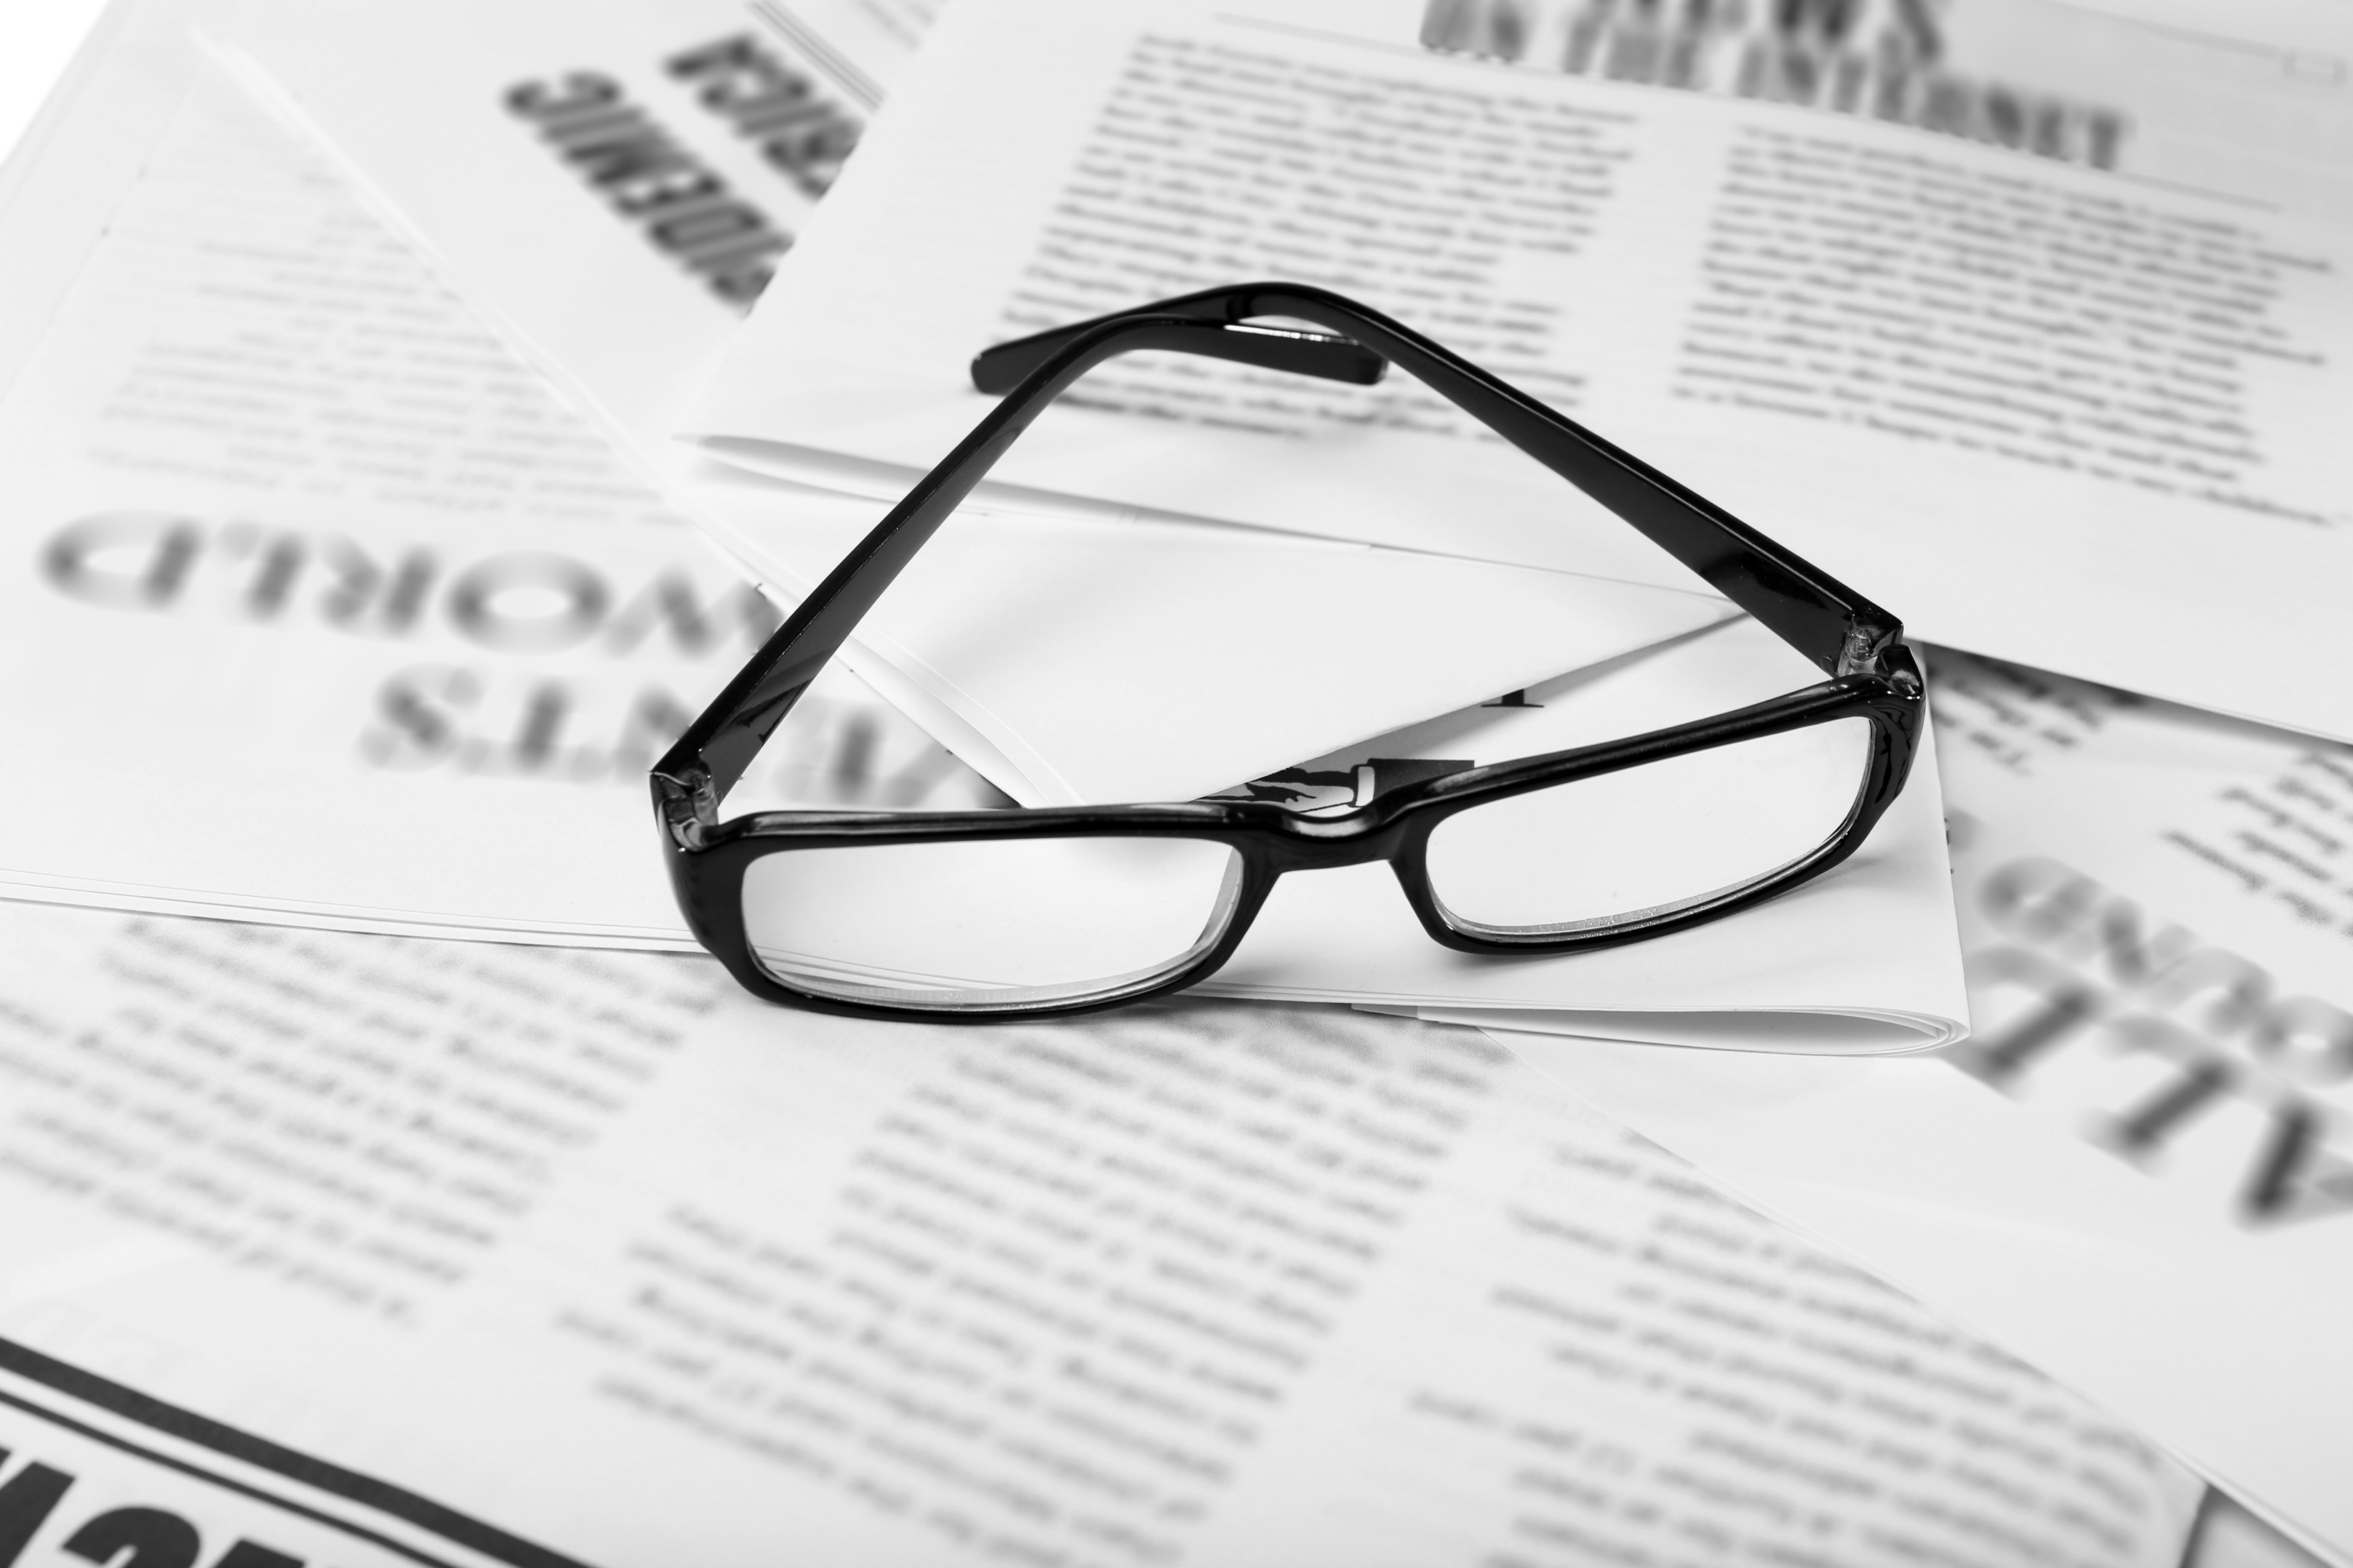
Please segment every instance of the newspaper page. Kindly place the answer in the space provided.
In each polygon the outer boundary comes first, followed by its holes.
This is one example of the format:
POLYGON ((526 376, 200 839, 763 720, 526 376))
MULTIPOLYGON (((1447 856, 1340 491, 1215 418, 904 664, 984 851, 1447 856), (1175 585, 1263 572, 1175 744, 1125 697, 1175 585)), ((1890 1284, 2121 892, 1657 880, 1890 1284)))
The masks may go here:
MULTIPOLYGON (((52 1363, 511 1535, 513 1563, 741 1563, 791 1553, 842 1562, 1260 1564, 1271 1559, 1407 1565, 1582 1560, 2041 1563, 2168 1568, 2179 1552, 2197 1489, 2150 1447, 2023 1366, 1718 1194, 1668 1155, 1560 1100, 1480 1033, 1339 1011, 1202 1002, 1142 1007, 1083 1025, 976 1030, 860 1024, 758 1005, 705 959, 440 942, 96 913, 0 910, 12 965, 0 1014, 0 1329, 8 1379, 52 1363)), ((206 1514, 142 1481, 119 1499, 179 1515, 216 1552, 239 1534, 284 1557, 352 1562, 248 1511, 206 1514)), ((12 1498, 48 1498, 88 1460, 3 1409, 12 1498)), ((42 1540, 65 1540, 117 1495, 57 1498, 42 1540)))
MULTIPOLYGON (((2353 715, 2326 639, 2348 562, 2346 452, 2334 429, 2353 316, 2345 267, 2347 184, 2334 153, 2350 124, 2345 58, 2237 33, 2267 13, 2232 10, 2203 34, 2026 0, 1826 7, 1569 7, 1506 4, 1024 6, 987 0, 950 14, 789 267, 797 284, 757 310, 692 422, 715 452, 766 470, 849 484, 833 454, 913 469, 979 407, 964 366, 977 346, 1215 283, 1289 277, 1364 298, 1684 480, 1943 641, 2204 706, 2347 737, 2353 715), (2260 620, 2284 658, 2253 659, 2240 628, 2260 620)), ((1205 365, 1136 362, 1097 374, 998 470, 1006 483, 1408 546, 1664 582, 1679 571, 1604 513, 1403 377, 1367 390, 1205 365)))
POLYGON ((1556 1078, 2103 1403, 2337 1561, 2353 1560, 2353 1520, 2341 1482, 2353 1363, 2334 1319, 2353 1268, 2353 1001, 2346 944, 2353 939, 2353 753, 2344 747, 2227 721, 2015 667, 1942 654, 1934 662, 1974 1036, 1936 1060, 1817 1073, 1803 1062, 1726 1061, 1715 1054, 1556 1048, 1515 1036, 1556 1078))

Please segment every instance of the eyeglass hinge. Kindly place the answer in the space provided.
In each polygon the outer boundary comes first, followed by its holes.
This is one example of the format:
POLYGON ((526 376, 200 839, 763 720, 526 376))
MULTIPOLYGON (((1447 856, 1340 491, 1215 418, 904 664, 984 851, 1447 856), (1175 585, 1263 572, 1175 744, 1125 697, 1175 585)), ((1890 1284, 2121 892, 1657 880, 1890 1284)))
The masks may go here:
POLYGON ((1881 673, 1880 665, 1883 655, 1901 636, 1900 627, 1884 627, 1858 623, 1850 625, 1838 660, 1835 674, 1841 675, 1881 673))
POLYGON ((697 773, 687 779, 659 773, 652 775, 664 825, 681 848, 696 849, 703 847, 706 827, 716 823, 718 816, 718 795, 708 773, 697 773))

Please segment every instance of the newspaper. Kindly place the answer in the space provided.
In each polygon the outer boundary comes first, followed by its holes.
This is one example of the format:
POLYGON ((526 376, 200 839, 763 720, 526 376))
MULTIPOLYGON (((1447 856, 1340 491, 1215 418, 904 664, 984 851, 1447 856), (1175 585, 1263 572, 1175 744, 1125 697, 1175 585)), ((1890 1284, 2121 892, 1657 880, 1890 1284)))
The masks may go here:
MULTIPOLYGON (((475 1522, 507 1534, 432 1562, 739 1563, 792 1554, 899 1564, 1338 1562, 1408 1565, 1586 1557, 1942 1559, 2170 1568, 2198 1492, 2170 1460, 2027 1368, 1719 1195, 1672 1158, 1569 1104, 1479 1033, 1333 1010, 1222 1003, 1159 1004, 1085 1024, 979 1030, 869 1025, 762 1005, 704 959, 452 943, 0 907, 0 939, 18 960, 0 987, 0 1388, 40 1402, 0 1410, 11 1501, 87 1473, 88 1447, 40 1426, 59 1366, 139 1394, 168 1454, 225 1429, 301 1458, 331 1521, 353 1520, 349 1478, 377 1483, 357 1521, 475 1522)), ((114 1500, 173 1512, 216 1551, 237 1537, 299 1560, 379 1561, 260 1510, 153 1473, 25 1515, 57 1542, 114 1500)))
MULTIPOLYGON (((2200 31, 2029 0, 1736 9, 1289 0, 1213 6, 982 0, 950 13, 791 263, 796 286, 765 301, 720 367, 691 428, 730 461, 852 489, 902 483, 984 406, 964 369, 976 346, 1219 282, 1292 277, 1364 299, 1504 376, 1764 529, 1939 641, 2311 731, 2353 737, 2353 698, 2333 674, 2333 587, 2348 574, 2353 475, 2332 420, 2353 345, 2341 141, 2353 122, 2344 36, 2326 53, 2265 37, 2267 8, 2215 8, 2200 31), (1487 16, 1525 18, 1523 58, 1497 43, 1487 16)), ((1008 505, 1050 491, 1658 583, 1682 569, 1407 379, 1364 390, 1245 371, 1135 363, 1094 374, 1059 426, 1039 428, 997 472, 1008 505)))
MULTIPOLYGON (((2137 1438, 1988 1347, 1716 1194, 1683 1167, 1455 1031, 1290 1009, 1176 1007, 1089 1028, 1112 1072, 1066 1055, 1067 1029, 989 1050, 968 1034, 894 1042, 751 1005, 700 961, 474 946, 0 908, 0 1553, 264 1568, 302 1563, 666 1562, 826 1548, 862 1560, 1134 1562, 1171 1545, 1210 1563, 1339 1551, 1361 1562, 1500 1561, 1555 1554, 1968 1555, 2139 1564, 2176 1560, 2195 1485, 2137 1438), (1201 1250, 1238 1228, 1266 1245, 1201 1250)), ((307 824, 301 768, 262 768, 182 822, 154 807, 267 744, 280 689, 326 698, 310 738, 375 735, 344 753, 491 784, 588 784, 622 770, 578 718, 623 714, 647 681, 691 687, 759 623, 758 601, 681 547, 649 493, 559 438, 578 467, 533 471, 542 502, 585 473, 561 548, 501 552, 512 518, 470 533, 408 499, 311 494, 290 522, 215 504, 181 446, 121 441, 110 455, 151 462, 177 510, 51 508, 33 529, 11 615, 47 628, 23 653, 70 676, 121 733, 51 736, 36 826, 154 832, 152 847, 277 824, 310 855, 339 847, 307 824), (514 701, 470 736, 452 685, 380 680, 390 659, 422 650, 514 701), (192 705, 197 664, 234 669, 248 700, 192 705), (153 784, 118 808, 84 793, 98 773, 153 784), (123 686, 176 700, 132 712, 123 686)), ((903 773, 873 765, 888 709, 855 693, 830 714, 840 743, 777 757, 784 797, 869 800, 981 781, 931 758, 903 773)), ((96 162, 39 168, 47 186, 137 166, 185 73, 134 48, 102 59, 120 138, 47 130, 96 162)), ((100 180, 37 258, 47 282, 115 208, 100 180)), ((43 321, 54 300, 16 289, 0 327, 43 321)), ((848 8, 888 33, 921 14, 874 0, 848 8)), ((491 788, 422 816, 487 816, 491 788)), ((165 10, 118 8, 133 41, 165 10)))
POLYGON ((1934 661, 1974 1037, 1934 1061, 1841 1065, 1833 1075, 1800 1062, 1514 1040, 1557 1079, 1864 1263, 1945 1307, 2163 1443, 2335 1561, 2353 1561, 2353 1521, 2333 1456, 2345 1450, 2353 1366, 2332 1310, 2353 1276, 2353 1152, 2346 1085, 2353 1068, 2353 998, 2345 951, 2353 925, 2353 752, 2016 668, 1941 654, 1934 661))

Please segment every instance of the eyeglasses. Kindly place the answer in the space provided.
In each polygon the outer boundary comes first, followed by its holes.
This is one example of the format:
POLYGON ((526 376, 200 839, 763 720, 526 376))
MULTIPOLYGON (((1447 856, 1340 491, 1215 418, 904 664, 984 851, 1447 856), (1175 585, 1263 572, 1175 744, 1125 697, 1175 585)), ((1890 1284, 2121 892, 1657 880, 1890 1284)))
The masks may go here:
POLYGON ((748 990, 767 999, 860 1016, 973 1021, 1079 1013, 1137 1001, 1200 982, 1229 959, 1282 874, 1387 860, 1429 936, 1449 948, 1481 954, 1563 953, 1667 934, 1738 911, 1824 873, 1858 848, 1905 783, 1924 711, 1923 681, 1893 616, 1670 478, 1398 322, 1314 286, 1265 281, 1210 289, 998 345, 972 362, 976 386, 1006 398, 843 560, 661 759, 649 780, 672 885, 693 933, 748 990), (1492 765, 1437 769, 1337 811, 1297 812, 1269 799, 936 813, 770 811, 722 822, 719 805, 795 703, 900 572, 1040 412, 1095 364, 1140 350, 1174 351, 1335 381, 1371 385, 1393 363, 1618 515, 1823 670, 1829 679, 1778 698, 1649 733, 1492 765), (1264 317, 1312 322, 1321 332, 1244 324, 1264 317))

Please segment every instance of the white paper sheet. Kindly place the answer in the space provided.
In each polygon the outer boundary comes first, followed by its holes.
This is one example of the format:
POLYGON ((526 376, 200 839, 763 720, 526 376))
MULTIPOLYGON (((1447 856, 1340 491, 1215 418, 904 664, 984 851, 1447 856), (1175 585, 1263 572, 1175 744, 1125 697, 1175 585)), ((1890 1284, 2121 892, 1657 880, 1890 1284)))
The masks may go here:
POLYGON ((1613 1553, 1723 1561, 1808 1552, 1862 1562, 1936 1552, 2158 1568, 2176 1560, 2195 1488, 2148 1447, 2009 1359, 1717 1196, 1672 1159, 1556 1100, 1476 1033, 1313 1009, 1191 1003, 1066 1026, 927 1030, 829 1019, 754 1004, 705 960, 501 948, 0 908, 13 967, 0 985, 0 1336, 607 1568, 775 1559, 955 1565, 1023 1557, 1087 1568, 1163 1559, 1245 1568, 1277 1560, 1408 1565, 1613 1553))
POLYGON ((59 81, 83 37, 101 12, 100 0, 74 0, 34 10, 18 9, 0 22, 0 160, 13 155, 45 100, 59 81))
MULTIPOLYGON (((964 367, 978 346, 1115 307, 1245 277, 1293 276, 1362 296, 1500 371, 1731 508, 1937 639, 2310 731, 2353 737, 2353 696, 2333 672, 2334 589, 2353 568, 2346 449, 2334 426, 2353 346, 2343 148, 2353 132, 2342 35, 2334 54, 2265 41, 2263 10, 2216 11, 2202 34, 2076 9, 1975 0, 1946 10, 1944 76, 1977 114, 1994 90, 2124 125, 2107 169, 1843 113, 1422 51, 1419 4, 1334 6, 1296 0, 1209 7, 982 0, 951 13, 719 374, 692 426, 732 460, 847 487, 902 484, 985 407, 964 367)), ((1465 422, 1412 386, 1343 389, 1262 374, 1140 362, 1094 374, 1083 406, 1057 411, 997 471, 1006 485, 1660 583, 1679 571, 1531 463, 1464 436, 1465 422)), ((1856 60, 1915 12, 1890 5, 1858 15, 1856 60)))
POLYGON ((1514 1038, 1514 1047, 1573 1089, 2129 1419, 2336 1561, 2353 1561, 2353 1527, 2340 1458, 2353 1440, 2353 1358, 2337 1320, 2353 1272, 2353 1173, 2346 1081, 2353 1068, 2352 918, 2353 752, 2056 679, 1945 657, 1935 662, 1977 1035, 1941 1061, 1826 1064, 1514 1038))
POLYGON ((2310 1568, 2321 1562, 2251 1510, 2221 1492, 2210 1490, 2183 1560, 2183 1568, 2310 1568))
POLYGON ((150 151, 172 121, 200 68, 187 29, 233 5, 236 0, 124 0, 105 9, 19 142, 0 165, 0 262, 11 282, 0 298, 0 389, 17 373, 103 232, 107 219, 140 174, 150 151))

